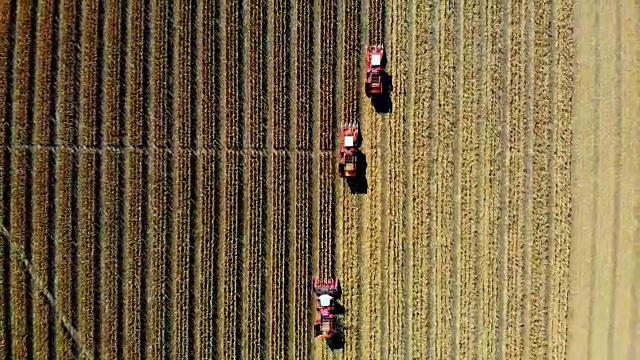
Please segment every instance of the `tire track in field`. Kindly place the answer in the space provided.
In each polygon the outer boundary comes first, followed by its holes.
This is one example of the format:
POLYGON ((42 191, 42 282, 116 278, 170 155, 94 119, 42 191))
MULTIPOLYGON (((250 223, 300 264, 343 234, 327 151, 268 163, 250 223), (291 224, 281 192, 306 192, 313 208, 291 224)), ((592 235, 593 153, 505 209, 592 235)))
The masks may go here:
POLYGON ((313 137, 314 125, 314 107, 310 104, 314 97, 315 74, 314 69, 315 42, 318 38, 314 33, 318 19, 314 17, 314 3, 310 1, 294 2, 295 26, 291 42, 295 47, 295 80, 292 91, 297 101, 291 115, 295 121, 294 136, 290 137, 295 143, 294 173, 295 177, 292 182, 296 187, 292 201, 294 208, 292 213, 295 218, 294 231, 291 240, 289 261, 292 265, 289 285, 293 294, 289 301, 289 308, 293 309, 289 324, 289 359, 310 358, 312 346, 310 329, 312 301, 309 280, 313 275, 313 254, 314 246, 313 225, 314 206, 313 197, 315 186, 311 177, 313 160, 309 151, 314 149, 313 137), (313 184, 310 190, 309 184, 313 184))
MULTIPOLYGON (((124 236, 125 240, 124 259, 124 311, 123 315, 124 325, 124 353, 133 358, 141 358, 144 353, 144 326, 146 322, 144 304, 146 283, 144 278, 146 262, 146 230, 148 225, 146 197, 146 165, 148 161, 148 154, 142 150, 125 150, 124 156, 125 168, 125 222, 124 236)), ((128 61, 126 71, 127 93, 125 112, 126 146, 142 146, 147 143, 148 131, 148 119, 145 112, 144 83, 145 9, 144 2, 128 2, 127 36, 127 45, 128 61)))
POLYGON ((272 74, 277 70, 287 75, 284 79, 279 77, 268 79, 267 93, 269 97, 269 116, 267 130, 267 148, 269 152, 269 161, 267 171, 269 182, 267 192, 267 261, 266 324, 270 327, 266 335, 266 350, 268 358, 285 359, 288 354, 288 325, 290 317, 288 303, 290 297, 288 291, 289 264, 287 260, 289 256, 288 244, 289 230, 292 226, 292 208, 290 199, 295 190, 291 185, 291 158, 289 150, 295 150, 289 140, 295 136, 290 127, 290 111, 291 67, 291 50, 288 46, 290 39, 290 0, 271 0, 268 4, 268 15, 267 39, 271 39, 267 45, 267 58, 276 60, 268 63, 267 73, 272 74))
MULTIPOLYGON (((83 347, 90 350, 94 357, 99 357, 100 331, 100 287, 101 229, 99 225, 101 217, 100 191, 102 158, 98 148, 102 142, 102 103, 103 81, 102 72, 104 67, 103 58, 104 49, 103 45, 104 11, 103 5, 87 2, 82 9, 82 54, 80 114, 81 129, 80 140, 81 146, 96 146, 96 150, 82 151, 79 158, 79 219, 80 229, 78 250, 79 258, 79 320, 78 329, 83 347)), ((43 120, 44 125, 40 136, 44 139, 50 139, 55 134, 47 134, 48 124, 43 120)), ((52 4, 52 14, 55 18, 56 7, 52 4)), ((55 314, 51 314, 51 318, 55 320, 55 314)), ((44 144, 51 143, 45 140, 44 144)))
POLYGON ((437 6, 424 0, 418 0, 414 2, 415 20, 413 40, 415 48, 411 61, 415 84, 413 88, 413 120, 412 157, 409 161, 413 162, 413 211, 417 216, 413 217, 412 229, 413 235, 413 263, 411 295, 412 327, 412 359, 421 359, 433 357, 432 351, 435 347, 433 332, 435 330, 431 314, 435 305, 432 298, 433 293, 433 263, 432 256, 433 230, 430 225, 433 218, 432 206, 434 197, 433 187, 435 163, 432 148, 435 143, 433 123, 435 108, 433 100, 437 93, 436 80, 437 67, 435 62, 436 34, 432 22, 437 13, 437 6))
POLYGON ((156 215, 152 217, 149 253, 149 268, 147 316, 146 335, 148 339, 146 353, 151 358, 168 359, 171 341, 169 320, 170 292, 168 285, 170 262, 170 242, 172 234, 172 217, 173 199, 171 186, 173 174, 171 170, 172 152, 167 150, 171 143, 172 128, 171 105, 173 96, 169 87, 171 50, 169 42, 170 32, 167 26, 169 22, 167 4, 153 3, 151 7, 151 56, 152 60, 150 90, 151 115, 150 152, 150 206, 149 213, 156 215), (162 149, 154 148, 158 146, 162 149))
POLYGON ((194 342, 194 357, 199 358, 214 358, 219 348, 219 335, 216 325, 222 318, 217 295, 220 288, 219 283, 210 280, 219 278, 219 265, 222 247, 220 232, 221 224, 221 174, 223 167, 221 163, 222 154, 220 145, 221 141, 222 114, 220 101, 223 62, 221 56, 222 46, 220 17, 222 10, 222 2, 218 0, 211 6, 198 5, 197 32, 197 45, 202 55, 197 58, 197 70, 198 85, 197 94, 197 107, 198 125, 195 130, 197 138, 196 147, 202 150, 203 154, 197 157, 197 183, 201 184, 202 194, 196 198, 196 211, 197 217, 195 247, 195 328, 199 333, 194 342))
POLYGON ((242 348, 242 287, 242 264, 241 260, 242 246, 239 242, 244 237, 243 220, 243 190, 243 157, 241 152, 244 128, 241 122, 245 100, 241 70, 245 64, 243 56, 244 47, 241 41, 243 9, 237 2, 225 2, 223 7, 225 15, 221 28, 225 29, 224 49, 221 58, 226 59, 223 69, 223 106, 224 112, 222 133, 224 133, 223 147, 224 157, 224 167, 222 179, 224 184, 223 196, 224 210, 221 215, 224 220, 223 231, 223 259, 220 269, 223 275, 223 286, 219 289, 220 307, 224 309, 233 309, 218 325, 218 334, 223 337, 219 341, 218 358, 233 358, 241 356, 242 348))
POLYGON ((252 150, 266 151, 266 130, 268 111, 264 91, 267 87, 267 30, 267 8, 266 0, 246 0, 243 5, 243 35, 244 39, 243 60, 243 96, 247 106, 243 106, 243 112, 245 131, 243 144, 245 149, 249 150, 244 159, 245 172, 244 177, 244 241, 242 245, 242 326, 241 341, 243 358, 260 359, 266 355, 265 303, 266 283, 265 275, 266 264, 265 259, 267 251, 265 247, 266 230, 267 182, 267 156, 262 152, 253 152, 252 150))

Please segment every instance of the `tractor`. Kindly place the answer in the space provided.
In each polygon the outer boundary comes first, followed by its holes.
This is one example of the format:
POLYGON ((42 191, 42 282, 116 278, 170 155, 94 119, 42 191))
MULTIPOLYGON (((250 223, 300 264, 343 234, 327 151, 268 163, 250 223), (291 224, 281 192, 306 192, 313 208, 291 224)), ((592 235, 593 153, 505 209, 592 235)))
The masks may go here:
POLYGON ((336 304, 335 300, 340 296, 339 291, 339 284, 337 280, 333 279, 320 279, 316 278, 312 280, 313 291, 316 297, 316 307, 317 313, 314 325, 314 337, 318 338, 331 340, 333 338, 337 335, 336 314, 336 304))
POLYGON ((340 151, 340 159, 338 167, 339 176, 343 178, 354 178, 358 176, 357 169, 360 140, 361 140, 359 130, 358 124, 355 120, 349 123, 342 124, 341 131, 341 141, 342 143, 340 151))
POLYGON ((382 45, 374 45, 366 47, 366 73, 365 92, 367 97, 371 97, 384 94, 387 90, 385 84, 385 60, 386 62, 384 46, 382 45))

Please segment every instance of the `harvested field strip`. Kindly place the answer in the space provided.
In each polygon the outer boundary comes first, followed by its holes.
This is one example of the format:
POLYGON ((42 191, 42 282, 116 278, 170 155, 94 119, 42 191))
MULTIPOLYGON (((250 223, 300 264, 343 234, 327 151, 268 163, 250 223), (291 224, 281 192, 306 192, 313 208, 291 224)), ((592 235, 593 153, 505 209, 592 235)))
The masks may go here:
POLYGON ((309 278, 313 276, 311 262, 312 258, 310 240, 312 236, 312 214, 309 204, 312 200, 312 192, 309 186, 304 185, 311 183, 312 165, 312 156, 307 154, 298 153, 295 158, 295 183, 301 185, 296 187, 295 200, 295 236, 290 251, 291 274, 292 273, 290 286, 292 293, 288 306, 292 309, 289 326, 290 332, 290 359, 310 358, 311 343, 310 326, 309 327, 311 302, 310 293, 309 278))
MULTIPOLYGON (((55 116, 56 74, 57 49, 58 45, 57 40, 58 32, 54 30, 58 20, 58 9, 55 0, 47 0, 39 3, 38 9, 39 13, 37 23, 37 40, 35 94, 36 98, 35 102, 34 139, 33 143, 39 145, 53 145, 55 140, 55 125, 53 120, 55 116)), ((92 103, 86 100, 91 96, 87 93, 87 85, 83 89, 83 113, 96 106, 92 103)), ((88 53, 83 59, 83 65, 87 67, 91 66, 91 74, 96 73, 96 63, 91 64, 88 53)), ((94 45, 90 38, 82 42, 88 52, 94 45)), ((86 25, 91 29, 90 24, 86 25)))
POLYGON ((436 291, 438 296, 436 313, 438 317, 436 321, 438 325, 436 329, 437 342, 444 345, 436 350, 436 358, 449 358, 455 355, 454 349, 456 345, 454 342, 452 310, 453 285, 451 275, 453 271, 453 233, 451 228, 453 216, 453 189, 452 185, 453 173, 453 150, 454 130, 453 123, 449 120, 454 118, 454 89, 456 89, 455 78, 454 56, 455 38, 455 14, 453 8, 441 7, 440 12, 440 28, 442 41, 440 45, 440 76, 439 103, 437 131, 438 141, 436 165, 437 189, 437 213, 441 215, 436 221, 435 237, 436 247, 436 291))
POLYGON ((407 41, 408 31, 406 2, 394 0, 390 5, 391 11, 389 35, 391 45, 388 50, 394 65, 389 71, 394 83, 394 90, 391 95, 394 106, 392 114, 387 119, 389 120, 387 174, 389 181, 389 192, 387 213, 389 214, 389 224, 387 246, 385 253, 387 257, 386 277, 387 281, 389 341, 387 353, 382 353, 383 357, 390 357, 405 358, 408 345, 407 343, 410 324, 406 322, 406 308, 408 295, 405 287, 407 283, 405 277, 407 240, 405 210, 407 166, 405 162, 406 158, 407 143, 405 103, 407 80, 406 76, 408 56, 408 45, 407 41))
POLYGON ((193 331, 192 297, 193 275, 192 264, 194 263, 191 251, 193 247, 193 205, 195 201, 196 188, 195 175, 195 158, 192 154, 179 152, 173 156, 173 189, 174 213, 171 246, 172 258, 170 262, 171 273, 172 331, 172 358, 187 358, 192 351, 194 338, 193 331))
POLYGON ((27 316, 21 316, 21 314, 28 314, 32 311, 31 304, 31 295, 29 291, 29 277, 22 260, 31 261, 31 256, 29 252, 31 231, 30 224, 31 216, 28 204, 31 200, 29 194, 31 186, 28 162, 31 155, 28 151, 20 151, 11 153, 11 164, 17 170, 13 172, 11 177, 10 246, 11 271, 10 298, 11 303, 10 312, 11 319, 9 323, 11 328, 11 358, 25 358, 32 355, 31 341, 32 337, 31 330, 31 318, 27 316))
POLYGON ((525 45, 525 4, 512 3, 510 13, 511 36, 509 49, 511 58, 509 91, 510 99, 510 117, 508 137, 510 145, 509 152, 508 174, 509 178, 509 207, 512 211, 509 218, 507 257, 507 275, 506 282, 508 297, 506 303, 506 317, 505 342, 504 357, 509 358, 520 358, 524 356, 523 332, 521 324, 524 318, 524 249, 525 245, 524 224, 525 217, 523 200, 525 181, 522 171, 525 167, 524 161, 525 149, 526 92, 525 75, 526 68, 525 45))
POLYGON ((212 151, 205 151, 199 159, 197 167, 197 183, 201 185, 201 192, 197 200, 198 205, 196 211, 198 218, 196 242, 195 275, 196 297, 194 306, 196 311, 195 328, 198 329, 199 335, 195 336, 195 356, 199 358, 214 356, 218 345, 216 323, 220 316, 216 297, 219 280, 211 281, 218 278, 218 253, 220 244, 218 231, 220 227, 220 195, 219 191, 220 167, 220 154, 212 151))
POLYGON ((546 355, 550 338, 546 327, 547 319, 546 314, 550 311, 547 295, 551 290, 547 281, 547 270, 550 246, 549 242, 552 229, 550 229, 551 191, 550 187, 551 171, 549 164, 551 132, 550 113, 551 101, 550 94, 551 39, 548 31, 551 19, 551 9, 546 2, 534 1, 537 16, 534 20, 534 59, 536 71, 534 75, 533 112, 533 215, 533 237, 531 247, 531 261, 532 271, 531 276, 530 331, 530 353, 533 358, 540 358, 546 355))
POLYGON ((264 269, 266 268, 264 242, 266 226, 265 216, 267 183, 266 158, 260 154, 251 154, 244 157, 245 176, 244 181, 244 207, 242 211, 244 215, 244 241, 240 242, 242 253, 242 290, 242 358, 260 359, 265 356, 264 350, 265 336, 264 312, 265 308, 264 300, 265 286, 264 269))
POLYGON ((287 241, 289 236, 290 214, 289 184, 291 175, 289 170, 290 156, 285 153, 275 153, 271 155, 268 192, 272 194, 267 212, 270 216, 268 233, 269 245, 267 261, 268 278, 266 283, 267 289, 267 297, 270 301, 266 304, 268 317, 266 323, 268 334, 267 353, 277 359, 283 359, 287 357, 288 350, 286 345, 289 340, 288 333, 288 326, 290 309, 287 305, 290 297, 288 280, 290 275, 289 270, 289 251, 287 241))
MULTIPOLYGON (((151 216, 150 227, 151 233, 148 251, 149 255, 148 294, 146 335, 148 339, 146 353, 149 357, 158 358, 165 358, 169 356, 166 345, 169 341, 168 333, 168 307, 169 309, 167 282, 169 275, 168 270, 169 242, 171 234, 171 222, 172 196, 171 181, 172 175, 169 169, 172 155, 165 151, 153 151, 150 155, 150 183, 154 185, 150 186, 150 205, 149 214, 155 214, 151 216)), ((161 121, 165 115, 159 107, 160 113, 156 116, 157 121, 161 121)))
MULTIPOLYGON (((83 151, 79 157, 79 230, 78 263, 79 268, 78 331, 83 347, 95 357, 99 355, 98 351, 100 342, 100 272, 101 230, 100 226, 101 212, 100 194, 101 188, 101 165, 102 161, 101 154, 96 151, 83 151)), ((38 183, 37 189, 48 190, 52 183, 38 183)), ((43 163, 38 169, 48 169, 43 163)), ((54 160, 52 152, 49 159, 50 163, 54 160)), ((53 201, 53 192, 49 195, 53 201)), ((54 211, 53 207, 49 211, 54 211)))
MULTIPOLYGON (((101 312, 100 316, 101 322, 101 354, 113 354, 120 357, 123 350, 122 336, 124 320, 122 311, 123 307, 122 279, 120 275, 123 270, 123 255, 122 242, 124 225, 123 221, 124 209, 124 159, 121 154, 104 151, 102 165, 103 183, 101 187, 103 191, 102 231, 101 268, 101 312)), ((64 254, 56 248, 56 254, 64 254)), ((57 236, 61 235, 58 231, 57 236)))
POLYGON ((414 110, 413 125, 414 130, 413 143, 413 198, 414 219, 413 226, 413 261, 412 328, 412 354, 414 359, 434 358, 435 348, 435 320, 433 316, 435 308, 434 274, 435 274, 433 243, 434 239, 433 227, 435 208, 435 151, 433 151, 437 141, 434 136, 435 115, 437 110, 436 96, 438 91, 436 82, 438 69, 435 60, 437 33, 433 21, 439 16, 437 6, 420 0, 415 3, 416 8, 415 41, 416 45, 415 64, 414 110))
POLYGON ((125 155, 124 161, 125 165, 125 210, 124 237, 125 241, 124 258, 124 311, 123 315, 124 325, 124 340, 125 352, 128 356, 139 358, 145 346, 144 341, 144 334, 146 296, 144 292, 146 283, 146 230, 148 226, 147 209, 146 184, 145 177, 147 173, 147 154, 139 151, 128 151, 125 155))
POLYGON ((230 310, 219 324, 218 333, 222 338, 218 349, 220 358, 233 358, 241 356, 241 349, 242 303, 242 290, 241 286, 242 274, 242 239, 244 235, 243 225, 243 194, 244 190, 243 181, 243 156, 237 152, 227 151, 224 165, 224 200, 225 208, 223 212, 225 221, 225 233, 223 258, 224 266, 222 297, 219 302, 221 308, 230 310))

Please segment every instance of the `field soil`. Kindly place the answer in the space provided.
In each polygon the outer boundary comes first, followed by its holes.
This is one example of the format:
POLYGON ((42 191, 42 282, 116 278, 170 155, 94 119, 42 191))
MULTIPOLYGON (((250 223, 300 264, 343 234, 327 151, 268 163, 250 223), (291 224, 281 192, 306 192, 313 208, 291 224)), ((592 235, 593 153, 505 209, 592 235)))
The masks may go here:
POLYGON ((215 0, 211 2, 130 0, 98 1, 45 0, 0 2, 0 276, 0 359, 58 358, 285 359, 541 359, 640 359, 638 290, 640 225, 640 186, 638 8, 634 1, 486 0, 445 1, 419 0, 215 0), (330 343, 312 337, 316 303, 310 288, 313 276, 340 279, 343 337, 330 343), (357 121, 363 135, 360 179, 351 186, 337 176, 340 125, 357 121), (364 95, 364 47, 384 43, 391 90, 388 100, 374 103, 364 95))

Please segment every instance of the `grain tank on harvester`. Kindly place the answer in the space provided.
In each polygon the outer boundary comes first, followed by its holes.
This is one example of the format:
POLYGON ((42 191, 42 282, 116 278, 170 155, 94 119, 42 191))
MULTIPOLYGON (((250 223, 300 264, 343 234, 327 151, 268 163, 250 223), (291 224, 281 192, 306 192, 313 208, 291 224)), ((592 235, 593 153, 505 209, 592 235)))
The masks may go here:
POLYGON ((339 282, 335 279, 321 279, 315 278, 312 282, 313 291, 316 298, 316 308, 317 312, 314 324, 314 337, 330 340, 338 335, 337 321, 336 317, 338 314, 336 300, 340 295, 339 282))

